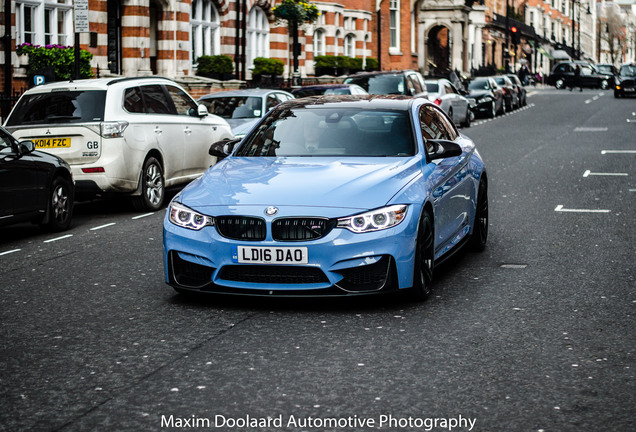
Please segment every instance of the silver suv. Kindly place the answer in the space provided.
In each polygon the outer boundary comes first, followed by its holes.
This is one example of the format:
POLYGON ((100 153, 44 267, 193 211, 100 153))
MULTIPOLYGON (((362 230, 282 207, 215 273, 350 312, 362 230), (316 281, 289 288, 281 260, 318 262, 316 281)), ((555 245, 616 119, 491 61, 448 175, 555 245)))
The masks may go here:
POLYGON ((33 140, 38 149, 54 154, 64 159, 71 165, 76 188, 76 194, 80 196, 120 193, 132 195, 135 207, 139 210, 156 211, 163 205, 166 187, 189 182, 202 174, 216 160, 208 153, 211 143, 233 136, 228 123, 220 117, 209 114, 205 107, 196 103, 183 88, 173 81, 164 77, 97 79, 60 82, 39 86, 29 90, 20 98, 4 125, 19 140, 33 140))

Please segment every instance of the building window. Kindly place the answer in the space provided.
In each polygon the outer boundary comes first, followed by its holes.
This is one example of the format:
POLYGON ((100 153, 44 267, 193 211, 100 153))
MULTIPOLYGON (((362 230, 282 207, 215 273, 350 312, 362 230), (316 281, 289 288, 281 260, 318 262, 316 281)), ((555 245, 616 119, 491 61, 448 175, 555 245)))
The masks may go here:
POLYGON ((349 34, 345 36, 344 41, 344 55, 350 57, 355 57, 355 37, 353 34, 349 34))
POLYGON ((336 32, 334 45, 334 52, 336 56, 340 55, 340 40, 342 36, 341 37, 342 34, 340 30, 337 30, 336 32))
POLYGON ((248 56, 247 61, 247 67, 249 68, 253 67, 253 62, 256 57, 269 57, 269 23, 263 10, 258 7, 254 7, 248 14, 247 29, 247 52, 248 56))
POLYGON ((193 62, 196 62, 199 57, 203 55, 216 55, 220 54, 220 24, 218 12, 211 0, 192 0, 191 26, 192 42, 191 53, 193 62))
POLYGON ((314 32, 313 39, 313 50, 314 56, 322 56, 326 54, 325 47, 325 31, 319 29, 314 32))
POLYGON ((399 51, 400 47, 399 41, 400 37, 400 19, 399 0, 390 0, 389 7, 389 16, 390 38, 390 44, 389 48, 393 51, 399 51))
POLYGON ((73 32, 72 11, 72 0, 44 0, 42 1, 16 2, 15 10, 16 16, 16 44, 30 43, 36 45, 49 45, 54 44, 66 46, 73 44, 72 36, 73 32))

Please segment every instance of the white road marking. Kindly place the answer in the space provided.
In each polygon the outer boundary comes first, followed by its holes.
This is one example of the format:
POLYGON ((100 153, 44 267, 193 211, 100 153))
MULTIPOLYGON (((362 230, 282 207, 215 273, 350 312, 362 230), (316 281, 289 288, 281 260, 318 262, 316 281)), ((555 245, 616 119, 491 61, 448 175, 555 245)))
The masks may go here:
POLYGON ((150 216, 154 214, 155 213, 147 213, 145 214, 139 215, 131 218, 133 219, 134 220, 135 220, 150 216))
POLYGON ((628 176, 628 173, 596 173, 589 171, 591 170, 586 170, 583 175, 583 177, 594 176, 628 176))
POLYGON ((70 234, 56 238, 43 241, 45 242, 43 243, 48 243, 53 242, 64 239, 69 238, 73 236, 72 234, 70 234))
POLYGON ((601 153, 602 155, 609 154, 636 154, 636 150, 602 150, 601 153))
POLYGON ((21 251, 21 249, 16 249, 7 251, 3 252, 0 252, 0 256, 5 255, 6 255, 17 252, 21 251))
POLYGON ((604 132, 608 131, 608 127, 576 127, 573 132, 604 132))
POLYGON ((566 212, 587 213, 608 213, 612 212, 610 210, 598 209, 567 209, 563 208, 563 205, 558 205, 555 209, 554 211, 559 212, 566 212))
POLYGON ((107 224, 91 228, 90 230, 93 231, 101 229, 115 225, 117 223, 109 223, 107 224))

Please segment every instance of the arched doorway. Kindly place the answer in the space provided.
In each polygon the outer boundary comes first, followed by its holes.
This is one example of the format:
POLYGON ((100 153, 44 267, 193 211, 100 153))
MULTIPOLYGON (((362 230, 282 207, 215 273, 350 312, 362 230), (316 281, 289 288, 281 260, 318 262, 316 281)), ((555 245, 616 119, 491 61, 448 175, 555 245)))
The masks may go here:
POLYGON ((121 74, 121 2, 116 0, 114 1, 109 1, 107 8, 107 52, 108 68, 111 73, 117 74, 121 74))
POLYGON ((436 25, 429 31, 426 44, 427 60, 427 69, 431 75, 446 75, 450 70, 451 63, 450 52, 450 33, 448 28, 444 26, 436 25))

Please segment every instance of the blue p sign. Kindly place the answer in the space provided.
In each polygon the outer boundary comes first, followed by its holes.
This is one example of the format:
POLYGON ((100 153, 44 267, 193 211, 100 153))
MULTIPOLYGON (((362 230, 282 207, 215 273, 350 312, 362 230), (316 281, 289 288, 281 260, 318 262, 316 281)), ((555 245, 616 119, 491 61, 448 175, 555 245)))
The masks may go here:
POLYGON ((45 83, 45 76, 41 75, 35 75, 34 78, 34 84, 37 86, 45 83))

